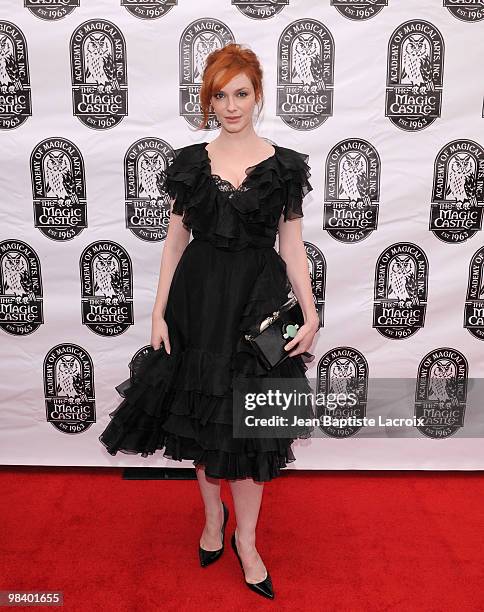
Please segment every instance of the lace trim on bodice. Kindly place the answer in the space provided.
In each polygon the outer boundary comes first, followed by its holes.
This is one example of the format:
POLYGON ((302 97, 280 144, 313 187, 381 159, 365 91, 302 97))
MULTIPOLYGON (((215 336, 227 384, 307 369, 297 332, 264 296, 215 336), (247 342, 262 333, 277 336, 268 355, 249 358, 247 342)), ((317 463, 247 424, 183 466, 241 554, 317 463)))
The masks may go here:
POLYGON ((220 191, 224 192, 228 192, 228 197, 232 198, 236 193, 249 190, 249 187, 245 183, 245 178, 239 187, 235 187, 231 182, 221 177, 217 174, 211 174, 211 177, 216 185, 220 191))

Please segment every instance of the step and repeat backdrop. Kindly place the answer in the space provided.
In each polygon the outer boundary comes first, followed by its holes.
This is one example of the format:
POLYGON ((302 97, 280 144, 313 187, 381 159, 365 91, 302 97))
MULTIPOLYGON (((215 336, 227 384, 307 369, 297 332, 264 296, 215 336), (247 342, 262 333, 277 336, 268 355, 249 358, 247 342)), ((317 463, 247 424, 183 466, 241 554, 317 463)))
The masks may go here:
POLYGON ((114 387, 130 376, 129 363, 149 348, 152 309, 169 218, 169 205, 162 175, 178 147, 215 138, 220 128, 213 116, 206 131, 196 129, 200 125, 199 90, 206 56, 231 41, 247 44, 258 54, 264 69, 265 105, 255 130, 271 142, 309 154, 313 190, 304 200, 303 234, 316 304, 322 325, 313 348, 316 357, 307 372, 317 392, 356 391, 357 402, 339 407, 336 414, 348 422, 320 424, 313 439, 295 441, 296 469, 484 469, 484 461, 484 269, 484 117, 484 3, 480 0, 125 0, 2 0, 0 7, 0 327, 1 358, 0 457, 1 464, 191 467, 193 462, 173 462, 161 456, 108 455, 98 438, 121 399, 114 387))

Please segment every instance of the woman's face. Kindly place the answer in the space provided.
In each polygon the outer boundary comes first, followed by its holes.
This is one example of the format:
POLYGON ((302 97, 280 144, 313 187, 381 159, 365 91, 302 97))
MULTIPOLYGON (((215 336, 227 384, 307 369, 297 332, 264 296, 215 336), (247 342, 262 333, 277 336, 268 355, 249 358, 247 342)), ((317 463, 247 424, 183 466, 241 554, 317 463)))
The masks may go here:
POLYGON ((237 75, 220 90, 214 92, 211 99, 211 103, 215 114, 219 122, 226 131, 233 132, 238 132, 244 129, 248 125, 252 123, 253 112, 256 104, 254 89, 250 80, 244 72, 237 75))

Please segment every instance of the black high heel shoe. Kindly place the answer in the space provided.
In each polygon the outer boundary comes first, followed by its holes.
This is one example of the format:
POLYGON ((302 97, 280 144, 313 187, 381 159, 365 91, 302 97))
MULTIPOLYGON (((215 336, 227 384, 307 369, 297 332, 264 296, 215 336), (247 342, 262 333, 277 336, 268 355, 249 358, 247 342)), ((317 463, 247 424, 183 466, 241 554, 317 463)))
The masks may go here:
POLYGON ((253 591, 261 595, 270 599, 274 599, 274 594, 272 582, 270 575, 267 569, 266 570, 267 575, 265 579, 257 583, 249 583, 245 578, 245 573, 243 567, 242 561, 239 555, 236 544, 235 537, 235 531, 231 538, 231 544, 234 551, 241 566, 244 577, 245 584, 253 591))
POLYGON ((222 536, 222 546, 220 549, 213 551, 208 551, 199 546, 199 552, 200 566, 205 567, 216 561, 222 555, 224 548, 224 541, 225 527, 228 520, 229 512, 224 503, 222 502, 224 517, 223 525, 221 530, 222 536))

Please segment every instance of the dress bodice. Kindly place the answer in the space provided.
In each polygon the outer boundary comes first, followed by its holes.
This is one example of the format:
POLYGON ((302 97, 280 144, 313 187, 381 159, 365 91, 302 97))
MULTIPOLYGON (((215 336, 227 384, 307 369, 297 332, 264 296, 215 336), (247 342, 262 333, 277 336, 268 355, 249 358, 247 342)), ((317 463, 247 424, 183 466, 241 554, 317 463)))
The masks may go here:
POLYGON ((212 172, 205 141, 175 150, 175 159, 166 171, 166 188, 169 196, 176 199, 171 213, 182 215, 184 226, 192 231, 193 237, 209 241, 216 247, 231 250, 239 250, 250 247, 274 247, 280 216, 284 215, 285 220, 303 217, 302 200, 312 188, 309 182, 310 168, 307 163, 308 155, 287 148, 274 145, 274 154, 245 170, 246 176, 239 187, 235 187, 227 180, 212 172))

